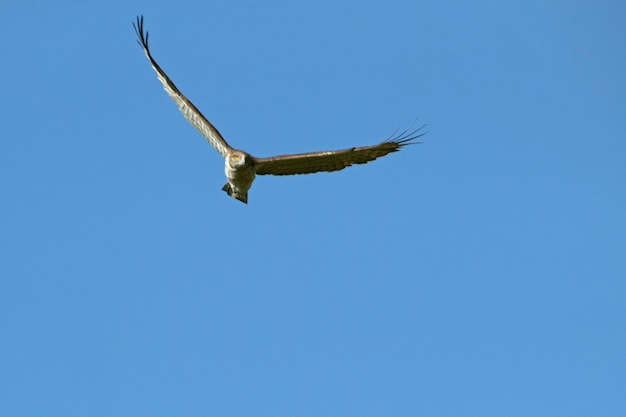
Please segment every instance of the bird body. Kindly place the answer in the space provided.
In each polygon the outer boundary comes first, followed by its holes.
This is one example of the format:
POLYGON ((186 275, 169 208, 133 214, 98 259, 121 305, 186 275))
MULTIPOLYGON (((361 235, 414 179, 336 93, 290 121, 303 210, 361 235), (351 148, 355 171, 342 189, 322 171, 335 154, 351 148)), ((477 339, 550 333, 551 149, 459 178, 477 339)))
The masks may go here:
POLYGON ((413 131, 406 130, 376 145, 360 147, 356 147, 340 150, 281 155, 263 158, 255 157, 243 151, 232 148, 226 141, 219 132, 204 116, 178 89, 156 62, 152 56, 148 46, 148 32, 143 29, 143 16, 139 16, 133 26, 138 37, 138 42, 152 66, 165 91, 176 104, 183 115, 205 138, 213 148, 225 158, 225 175, 228 181, 222 188, 228 195, 246 204, 248 200, 248 192, 254 180, 256 175, 291 175, 338 171, 355 164, 364 164, 398 150, 404 146, 416 143, 415 140, 426 133, 419 133, 423 126, 413 131))
POLYGON ((227 181, 222 190, 232 197, 247 204, 248 192, 256 176, 255 169, 255 158, 243 151, 234 150, 229 153, 225 159, 225 174, 227 181))

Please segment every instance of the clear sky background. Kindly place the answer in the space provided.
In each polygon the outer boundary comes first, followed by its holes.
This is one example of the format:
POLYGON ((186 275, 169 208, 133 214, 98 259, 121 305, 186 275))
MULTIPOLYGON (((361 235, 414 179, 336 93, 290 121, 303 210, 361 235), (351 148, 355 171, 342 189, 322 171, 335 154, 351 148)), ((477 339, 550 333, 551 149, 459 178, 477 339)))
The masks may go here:
POLYGON ((626 8, 623 2, 519 1, 196 1, 26 2, 7 0, 0 7, 2 110, 0 120, 0 416, 258 416, 626 416, 626 8), (399 129, 427 124, 424 142, 372 163, 332 174, 291 177, 257 177, 247 206, 224 194, 223 160, 186 121, 165 93, 136 42, 131 22, 143 13, 154 57, 178 86, 235 146, 258 156, 375 144, 399 129))

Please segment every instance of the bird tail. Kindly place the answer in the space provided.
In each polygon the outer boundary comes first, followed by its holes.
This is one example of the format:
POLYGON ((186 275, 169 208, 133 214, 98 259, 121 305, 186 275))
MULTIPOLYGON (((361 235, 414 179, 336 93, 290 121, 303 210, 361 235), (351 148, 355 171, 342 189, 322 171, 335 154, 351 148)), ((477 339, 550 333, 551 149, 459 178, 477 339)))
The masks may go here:
POLYGON ((236 192, 228 182, 222 187, 223 192, 224 191, 230 196, 246 204, 247 204, 248 195, 248 191, 242 192, 236 192))

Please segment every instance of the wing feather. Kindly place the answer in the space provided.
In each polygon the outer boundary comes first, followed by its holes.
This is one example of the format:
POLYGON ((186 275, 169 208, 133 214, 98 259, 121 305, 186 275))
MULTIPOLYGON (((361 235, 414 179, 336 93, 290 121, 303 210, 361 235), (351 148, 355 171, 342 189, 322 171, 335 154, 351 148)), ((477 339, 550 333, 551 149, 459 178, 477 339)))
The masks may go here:
POLYGON ((406 130, 397 135, 393 135, 386 140, 376 145, 363 147, 358 147, 341 150, 282 155, 265 158, 255 158, 256 166, 256 173, 260 175, 286 175, 307 174, 319 172, 331 172, 341 170, 355 164, 364 164, 398 150, 406 145, 419 143, 414 140, 426 134, 419 131, 425 126, 412 131, 406 130))
POLYGON ((224 139, 216 128, 209 122, 195 106, 192 102, 187 99, 178 89, 152 57, 148 45, 148 31, 144 32, 143 21, 143 16, 137 16, 137 22, 133 26, 137 34, 139 43, 157 75, 158 78, 169 97, 175 102, 185 119, 190 123, 204 136, 211 146, 217 150, 222 156, 226 157, 228 151, 232 149, 224 139))

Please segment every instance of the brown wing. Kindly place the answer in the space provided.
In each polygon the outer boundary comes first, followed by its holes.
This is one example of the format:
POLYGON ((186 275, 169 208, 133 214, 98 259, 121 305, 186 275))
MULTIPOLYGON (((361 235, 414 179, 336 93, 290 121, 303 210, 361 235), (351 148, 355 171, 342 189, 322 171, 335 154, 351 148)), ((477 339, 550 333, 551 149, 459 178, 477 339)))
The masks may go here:
POLYGON ((414 131, 405 131, 378 144, 371 146, 351 148, 342 150, 283 155, 266 158, 255 158, 256 166, 256 173, 260 175, 283 175, 306 174, 320 172, 331 172, 341 170, 354 164, 364 164, 398 150, 404 146, 420 142, 413 141, 426 133, 418 133, 424 127, 422 126, 414 131))
POLYGON ((217 130, 202 114, 178 89, 152 57, 148 47, 148 31, 144 33, 143 22, 143 16, 137 16, 137 24, 133 23, 133 26, 137 34, 139 43, 157 75, 165 90, 170 97, 176 104, 186 120, 192 124, 206 139, 212 147, 216 149, 222 156, 226 157, 228 150, 232 149, 217 130))

